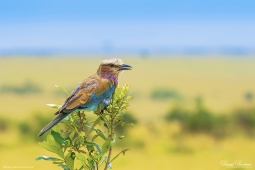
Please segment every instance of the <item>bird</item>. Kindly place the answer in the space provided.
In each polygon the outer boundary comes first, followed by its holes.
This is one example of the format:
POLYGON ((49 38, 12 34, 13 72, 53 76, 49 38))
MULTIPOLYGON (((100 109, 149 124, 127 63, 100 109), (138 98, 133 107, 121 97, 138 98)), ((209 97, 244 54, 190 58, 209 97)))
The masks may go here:
POLYGON ((62 120, 67 116, 77 110, 81 109, 90 111, 94 111, 98 109, 102 110, 109 105, 112 97, 115 90, 118 86, 118 78, 119 74, 125 70, 131 70, 132 68, 130 65, 126 64, 120 59, 116 58, 106 59, 101 62, 98 68, 96 73, 85 79, 79 83, 77 87, 73 90, 69 96, 68 96, 63 104, 55 114, 57 116, 48 124, 41 130, 38 136, 41 136, 62 120))

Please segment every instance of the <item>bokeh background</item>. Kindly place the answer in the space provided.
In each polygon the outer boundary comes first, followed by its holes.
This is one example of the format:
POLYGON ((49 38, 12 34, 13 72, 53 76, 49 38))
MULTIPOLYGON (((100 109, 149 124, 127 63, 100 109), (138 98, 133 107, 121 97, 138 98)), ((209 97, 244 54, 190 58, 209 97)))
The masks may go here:
POLYGON ((113 169, 130 170, 154 169, 199 170, 227 169, 220 163, 224 160, 233 163, 239 160, 243 163, 251 164, 251 168, 243 167, 238 169, 248 169, 255 168, 255 46, 255 1, 227 0, 222 1, 218 0, 182 0, 178 1, 168 0, 142 0, 138 1, 130 0, 87 1, 45 0, 0 0, 0 168, 5 169, 5 166, 30 166, 37 170, 59 168, 49 162, 35 161, 36 157, 40 155, 55 155, 42 149, 38 144, 44 138, 38 138, 37 134, 44 125, 54 117, 54 109, 46 107, 47 103, 61 104, 65 98, 65 94, 54 87, 55 84, 60 85, 71 91, 82 80, 95 72, 101 60, 114 57, 121 58, 127 63, 133 66, 133 70, 120 75, 120 85, 129 84, 134 98, 129 109, 125 115, 126 120, 134 123, 135 127, 122 128, 118 131, 126 137, 116 145, 115 154, 123 148, 130 148, 126 155, 116 160, 113 165, 113 169))

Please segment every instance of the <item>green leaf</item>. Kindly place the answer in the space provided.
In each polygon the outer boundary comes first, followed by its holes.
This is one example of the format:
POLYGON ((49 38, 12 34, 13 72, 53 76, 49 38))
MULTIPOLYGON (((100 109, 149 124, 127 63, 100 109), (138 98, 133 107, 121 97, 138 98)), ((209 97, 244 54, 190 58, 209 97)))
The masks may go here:
POLYGON ((79 136, 84 137, 85 135, 84 131, 83 133, 82 131, 79 135, 79 136))
POLYGON ((60 89, 66 93, 68 95, 70 94, 62 87, 57 85, 54 86, 60 89))
POLYGON ((125 137, 123 135, 118 137, 119 139, 123 139, 125 137))
POLYGON ((65 159, 66 165, 69 170, 73 170, 74 166, 74 161, 75 155, 74 157, 75 153, 73 152, 69 152, 71 153, 68 153, 64 159, 65 159))
POLYGON ((100 117, 98 117, 91 127, 90 126, 86 126, 90 128, 89 132, 88 131, 88 136, 94 129, 95 131, 94 127, 101 122, 101 121, 100 117))
POLYGON ((114 139, 110 142, 110 146, 113 146, 115 144, 116 140, 114 139))
POLYGON ((122 90, 122 88, 118 88, 120 87, 116 88, 114 93, 113 98, 114 100, 118 100, 120 98, 120 94, 122 90))
POLYGON ((99 136, 105 140, 107 139, 106 135, 103 133, 105 132, 103 132, 99 129, 96 130, 98 136, 99 136))
POLYGON ((102 152, 99 145, 97 143, 84 141, 82 144, 88 146, 95 146, 98 152, 101 154, 102 152))
POLYGON ((62 164, 57 165, 61 167, 65 170, 69 170, 67 166, 62 164))
POLYGON ((53 104, 46 104, 46 105, 51 107, 54 108, 58 109, 62 106, 61 105, 53 104))
POLYGON ((93 126, 86 125, 86 127, 87 127, 91 130, 88 132, 92 131, 91 132, 94 130, 97 130, 92 127, 93 126))
POLYGON ((104 155, 109 149, 111 144, 110 140, 106 140, 102 147, 102 154, 104 155))
POLYGON ((39 156, 35 159, 37 160, 41 160, 41 159, 49 161, 62 161, 62 160, 57 158, 46 156, 39 156))
POLYGON ((66 136, 68 137, 64 137, 64 141, 63 141, 62 145, 65 145, 65 147, 70 146, 72 143, 72 139, 71 141, 70 137, 66 136))
POLYGON ((80 144, 80 142, 82 138, 83 137, 77 136, 73 139, 73 144, 80 144))
POLYGON ((87 160, 84 154, 78 153, 76 155, 77 158, 81 163, 85 170, 85 167, 89 166, 86 164, 86 160, 87 160))
POLYGON ((106 159, 109 157, 107 156, 103 156, 103 158, 99 164, 98 166, 100 167, 103 162, 107 160, 106 159))
POLYGON ((61 145, 65 140, 65 139, 61 137, 62 136, 58 133, 52 130, 51 133, 51 134, 54 138, 57 142, 58 141, 61 145))
POLYGON ((47 150, 51 152, 55 153, 61 157, 64 158, 64 153, 63 153, 61 145, 56 141, 52 135, 48 135, 47 138, 47 140, 40 143, 38 144, 47 150))
POLYGON ((59 124, 55 125, 57 126, 53 126, 51 130, 54 131, 58 133, 60 133, 61 129, 60 131, 59 124))
POLYGON ((112 169, 112 164, 110 162, 107 167, 107 168, 112 169))
POLYGON ((101 120, 106 123, 107 123, 107 121, 106 117, 102 114, 103 115, 100 115, 99 119, 100 117, 100 121, 101 120))
POLYGON ((89 146, 94 146, 95 144, 96 143, 84 141, 82 144, 89 146))
POLYGON ((99 135, 94 135, 91 140, 92 140, 92 143, 98 136, 99 135))
POLYGON ((73 139, 76 134, 76 131, 74 130, 69 134, 69 138, 72 139, 73 139))
POLYGON ((99 159, 100 160, 102 156, 101 154, 95 154, 93 157, 94 161, 95 160, 99 159))
POLYGON ((70 120, 69 116, 67 116, 62 120, 70 121, 70 120))
POLYGON ((61 161, 63 162, 56 162, 58 161, 55 162, 54 160, 53 164, 63 164, 65 162, 61 161))
POLYGON ((94 152, 95 150, 94 146, 87 146, 87 150, 90 152, 94 152))
POLYGON ((102 153, 102 152, 99 145, 97 143, 95 146, 97 150, 101 155, 102 153))

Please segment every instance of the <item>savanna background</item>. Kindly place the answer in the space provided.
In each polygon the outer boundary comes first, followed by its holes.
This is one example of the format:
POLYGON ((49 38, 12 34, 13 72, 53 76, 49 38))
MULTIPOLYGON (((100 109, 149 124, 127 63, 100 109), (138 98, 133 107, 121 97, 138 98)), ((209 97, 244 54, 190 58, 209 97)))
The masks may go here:
POLYGON ((121 74, 119 79, 120 85, 129 84, 134 98, 124 117, 126 121, 134 123, 135 127, 118 128, 118 132, 126 137, 120 141, 114 149, 114 154, 124 148, 131 148, 128 152, 113 163, 113 169, 130 170, 152 169, 199 170, 227 169, 220 162, 224 160, 233 163, 238 160, 251 165, 251 167, 239 167, 239 169, 253 169, 255 164, 255 31, 255 3, 251 1, 201 1, 197 0, 185 1, 167 1, 163 0, 155 1, 71 1, 27 0, 19 1, 15 0, 5 1, 0 1, 0 150, 0 168, 5 169, 14 166, 27 166, 22 169, 60 169, 56 165, 43 161, 36 161, 35 158, 40 155, 56 156, 38 145, 45 137, 38 138, 38 133, 48 122, 54 118, 54 110, 45 105, 49 103, 62 104, 66 96, 61 90, 57 89, 54 85, 60 85, 70 92, 82 80, 95 72, 101 60, 108 58, 120 58, 133 67, 133 71, 127 71, 121 74))

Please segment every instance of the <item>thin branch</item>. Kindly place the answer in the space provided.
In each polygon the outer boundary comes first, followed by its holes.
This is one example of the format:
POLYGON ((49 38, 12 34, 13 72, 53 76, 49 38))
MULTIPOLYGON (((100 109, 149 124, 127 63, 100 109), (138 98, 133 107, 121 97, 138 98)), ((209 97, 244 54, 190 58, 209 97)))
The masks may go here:
POLYGON ((124 155, 127 150, 128 150, 130 149, 125 149, 123 150, 113 158, 110 162, 110 163, 114 161, 120 154, 123 154, 124 155))
POLYGON ((82 116, 81 111, 78 111, 79 120, 80 124, 80 131, 84 131, 83 117, 83 114, 82 116))
POLYGON ((104 169, 105 170, 107 170, 108 166, 110 162, 110 158, 112 153, 112 146, 110 146, 107 160, 106 165, 104 169))
POLYGON ((98 165, 96 163, 96 167, 95 165, 94 170, 98 170, 98 165))

